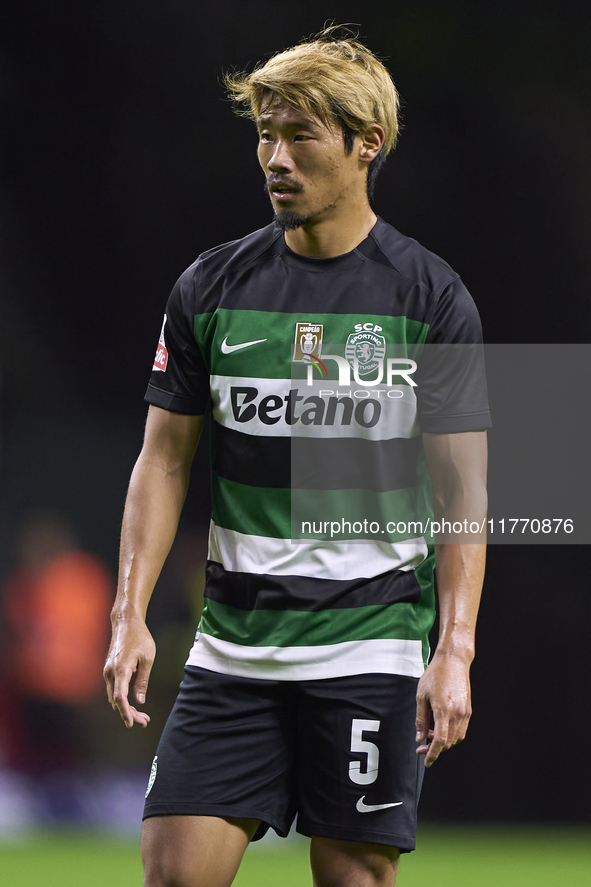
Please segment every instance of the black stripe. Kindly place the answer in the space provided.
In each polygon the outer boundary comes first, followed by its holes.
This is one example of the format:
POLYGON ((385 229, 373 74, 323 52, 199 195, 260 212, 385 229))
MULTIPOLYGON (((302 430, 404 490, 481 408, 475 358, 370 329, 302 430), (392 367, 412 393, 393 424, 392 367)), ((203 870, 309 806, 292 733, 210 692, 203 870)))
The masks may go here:
POLYGON ((199 313, 218 308, 292 312, 296 304, 298 313, 359 314, 362 293, 364 313, 404 317, 425 323, 434 292, 438 293, 457 276, 446 263, 380 219, 369 237, 351 252, 341 256, 319 259, 292 253, 273 224, 242 239, 219 247, 201 256, 193 273, 198 275, 199 313))
POLYGON ((370 579, 333 580, 296 576, 275 576, 226 571, 220 563, 207 561, 205 597, 241 610, 275 610, 318 611, 326 609, 344 609, 403 602, 418 603, 422 594, 414 571, 390 571, 370 579))
POLYGON ((250 435, 214 423, 212 468, 221 477, 238 483, 264 488, 340 490, 356 488, 382 492, 416 486, 416 464, 420 443, 420 437, 376 441, 344 438, 314 439, 250 435))
POLYGON ((350 267, 340 270, 336 269, 328 287, 325 275, 306 268, 295 270, 293 259, 285 266, 281 257, 258 263, 234 273, 230 271, 223 277, 200 287, 200 305, 204 311, 217 308, 292 313, 297 305, 297 319, 307 313, 342 314, 360 315, 360 292, 364 298, 364 313, 388 316, 399 316, 425 324, 428 307, 434 296, 420 283, 403 277, 384 263, 371 263, 360 257, 350 267))

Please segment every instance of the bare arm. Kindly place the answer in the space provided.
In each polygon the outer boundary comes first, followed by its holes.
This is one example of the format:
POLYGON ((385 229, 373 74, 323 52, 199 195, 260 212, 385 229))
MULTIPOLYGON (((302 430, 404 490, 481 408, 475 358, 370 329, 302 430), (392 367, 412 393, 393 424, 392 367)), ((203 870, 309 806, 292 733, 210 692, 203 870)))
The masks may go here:
MULTIPOLYGON (((458 541, 435 544, 435 555, 439 603, 440 627, 439 639, 433 658, 419 682, 417 694, 417 742, 421 743, 416 753, 426 755, 425 764, 430 767, 441 752, 464 739, 471 714, 471 700, 469 670, 474 656, 475 628, 484 574, 486 544, 485 533, 457 536, 458 541)), ((483 522, 487 507, 486 482, 487 444, 486 431, 451 434, 423 434, 424 449, 433 487, 436 520, 483 522)))
POLYGON ((126 726, 131 728, 135 722, 145 727, 150 719, 146 713, 138 711, 128 700, 130 681, 135 672, 134 695, 137 703, 144 704, 149 677, 155 654, 155 644, 145 624, 147 607, 160 572, 173 542, 188 486, 191 465, 203 424, 203 417, 178 414, 150 405, 147 420, 143 447, 132 473, 125 508, 122 528, 118 590, 111 616, 112 638, 104 672, 109 702, 120 714, 126 726))

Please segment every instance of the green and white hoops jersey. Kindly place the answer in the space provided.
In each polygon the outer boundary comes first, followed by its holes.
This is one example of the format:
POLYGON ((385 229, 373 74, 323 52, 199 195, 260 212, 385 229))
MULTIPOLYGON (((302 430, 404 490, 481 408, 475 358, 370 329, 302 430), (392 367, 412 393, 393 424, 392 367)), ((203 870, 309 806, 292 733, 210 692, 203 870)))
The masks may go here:
POLYGON ((178 281, 169 300, 146 400, 164 409, 199 415, 212 409, 212 511, 204 614, 187 664, 260 679, 303 680, 374 672, 419 676, 427 663, 429 630, 434 618, 433 554, 422 533, 428 485, 421 445, 421 431, 447 433, 485 429, 490 422, 483 388, 421 377, 418 386, 411 377, 413 349, 429 344, 480 342, 480 325, 474 303, 455 273, 441 260, 379 219, 368 238, 351 253, 324 260, 291 253, 275 224, 204 254, 178 281))

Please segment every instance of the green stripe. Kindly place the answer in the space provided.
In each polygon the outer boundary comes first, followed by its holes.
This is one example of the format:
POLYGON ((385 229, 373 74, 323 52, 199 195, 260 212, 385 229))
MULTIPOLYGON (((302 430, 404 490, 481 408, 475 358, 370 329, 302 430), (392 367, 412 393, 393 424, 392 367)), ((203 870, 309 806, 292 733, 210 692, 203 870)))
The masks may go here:
POLYGON ((263 646, 291 647, 325 645, 357 640, 378 639, 423 640, 422 626, 416 619, 416 605, 403 603, 347 609, 334 609, 317 612, 297 611, 240 610, 208 599, 202 617, 200 629, 206 634, 232 643, 256 647, 263 646))
POLYGON ((212 471, 211 478, 212 516, 215 525, 249 535, 289 539, 291 530, 290 520, 291 500, 291 493, 290 489, 260 488, 241 484, 222 478, 212 471))
MULTIPOLYGON (((376 324, 382 327, 381 335, 385 337, 387 346, 386 356, 403 356, 399 346, 423 344, 427 335, 428 325, 402 316, 395 317, 378 315, 352 314, 293 313, 219 308, 216 312, 197 315, 194 320, 194 334, 213 375, 283 379, 292 378, 305 378, 305 363, 292 365, 297 321, 323 325, 323 352, 343 355, 347 337, 355 332, 355 325, 361 321, 376 324), (221 344, 227 336, 228 346, 266 338, 266 342, 225 355, 221 352, 221 344)), ((329 379, 338 379, 338 370, 334 361, 328 361, 329 379)))
POLYGON ((371 539, 384 542, 396 542, 421 536, 420 528, 414 527, 404 532, 386 532, 386 526, 389 521, 405 521, 418 520, 422 517, 415 512, 416 493, 414 488, 406 488, 392 491, 378 492, 360 489, 340 490, 296 490, 254 487, 227 480, 212 472, 212 492, 213 520, 220 527, 249 535, 288 539, 314 539, 321 538, 330 540, 371 539), (343 521, 351 523, 351 532, 345 524, 344 532, 338 532, 329 524, 339 522, 343 528, 343 521), (302 528, 302 522, 316 523, 316 527, 302 528), (369 530, 372 522, 379 524, 379 529, 369 530), (356 528, 352 525, 365 522, 367 527, 356 528), (317 524, 321 521, 323 525, 319 534, 317 524))

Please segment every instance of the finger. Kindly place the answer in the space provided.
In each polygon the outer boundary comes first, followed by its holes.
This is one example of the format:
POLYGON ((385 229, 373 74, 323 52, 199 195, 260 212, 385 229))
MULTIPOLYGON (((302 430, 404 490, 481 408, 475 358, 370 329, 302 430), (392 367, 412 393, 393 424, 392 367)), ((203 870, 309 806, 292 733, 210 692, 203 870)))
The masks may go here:
POLYGON ((451 727, 448 733, 448 742, 447 740, 448 747, 452 747, 459 743, 465 738, 465 732, 460 721, 455 726, 451 727))
POLYGON ((427 739, 431 721, 431 709, 427 696, 422 697, 417 697, 416 718, 415 722, 416 732, 415 741, 420 742, 427 739))
POLYGON ((145 702, 152 662, 140 662, 138 667, 134 684, 134 694, 135 698, 139 704, 144 704, 145 702))
POLYGON ((131 669, 127 668, 115 676, 113 691, 113 707, 118 711, 124 722, 126 727, 131 728, 133 725, 133 718, 130 705, 128 699, 129 685, 132 673, 131 669))
POLYGON ((458 741, 462 741, 465 739, 470 721, 472 713, 470 709, 461 719, 460 728, 458 732, 458 741))
POLYGON ((429 750, 431 741, 433 740, 434 732, 431 728, 428 732, 424 742, 419 746, 417 747, 416 752, 417 755, 425 755, 429 750))
POLYGON ((455 735, 452 739, 450 743, 451 746, 454 746, 462 742, 465 738, 467 733, 468 721, 462 721, 459 725, 455 735))
POLYGON ((464 740, 466 735, 471 715, 471 711, 461 710, 456 712, 452 712, 449 719, 448 732, 447 738, 449 747, 455 745, 464 740))
POLYGON ((435 715, 434 734, 425 758, 425 766, 430 767, 436 761, 443 750, 449 748, 448 742, 449 720, 448 716, 435 715))
POLYGON ((134 723, 143 728, 146 728, 150 721, 150 717, 147 713, 139 711, 133 706, 129 706, 130 712, 132 716, 134 723))
POLYGON ((106 688, 108 699, 109 704, 113 705, 113 676, 110 667, 106 665, 103 671, 103 676, 106 684, 106 688))

